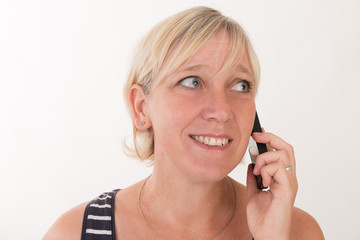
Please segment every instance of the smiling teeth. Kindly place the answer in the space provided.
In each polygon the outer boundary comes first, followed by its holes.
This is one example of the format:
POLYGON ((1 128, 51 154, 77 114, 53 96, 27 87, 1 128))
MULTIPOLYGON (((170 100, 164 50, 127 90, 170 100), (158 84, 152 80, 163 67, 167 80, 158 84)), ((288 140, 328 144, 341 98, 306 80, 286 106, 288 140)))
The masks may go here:
POLYGON ((229 139, 225 138, 215 138, 200 136, 190 136, 195 140, 207 145, 212 146, 219 146, 226 145, 229 141, 229 139))

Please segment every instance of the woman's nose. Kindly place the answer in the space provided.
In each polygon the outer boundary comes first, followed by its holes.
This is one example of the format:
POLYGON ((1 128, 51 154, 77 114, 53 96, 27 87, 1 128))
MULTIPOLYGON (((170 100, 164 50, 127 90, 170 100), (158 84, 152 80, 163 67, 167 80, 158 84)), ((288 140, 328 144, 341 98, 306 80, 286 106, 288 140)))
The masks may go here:
POLYGON ((203 117, 207 120, 209 120, 221 122, 226 122, 234 117, 233 116, 233 115, 229 100, 225 93, 213 92, 207 96, 205 102, 204 101, 203 117))

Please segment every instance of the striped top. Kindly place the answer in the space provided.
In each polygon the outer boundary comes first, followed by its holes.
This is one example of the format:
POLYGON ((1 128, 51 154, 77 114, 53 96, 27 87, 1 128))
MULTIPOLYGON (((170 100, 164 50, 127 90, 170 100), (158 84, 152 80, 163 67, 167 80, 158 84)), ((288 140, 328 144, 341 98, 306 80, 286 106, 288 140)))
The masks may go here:
POLYGON ((81 240, 116 240, 114 229, 115 229, 114 214, 114 206, 115 196, 119 189, 104 193, 98 197, 88 203, 85 210, 82 229, 81 240))

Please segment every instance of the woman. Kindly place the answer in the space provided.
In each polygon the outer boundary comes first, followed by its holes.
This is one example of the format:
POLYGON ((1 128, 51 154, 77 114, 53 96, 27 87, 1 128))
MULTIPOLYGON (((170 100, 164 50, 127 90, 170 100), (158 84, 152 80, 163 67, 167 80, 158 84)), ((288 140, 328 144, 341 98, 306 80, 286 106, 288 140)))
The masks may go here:
POLYGON ((246 187, 227 176, 239 163, 245 154, 252 130, 255 114, 255 97, 259 81, 259 67, 256 55, 243 29, 234 21, 207 7, 196 7, 174 15, 155 26, 144 38, 137 49, 125 90, 126 100, 133 117, 135 153, 143 160, 150 159, 153 164, 153 172, 150 177, 123 190, 106 193, 89 203, 85 203, 65 213, 51 228, 44 239, 115 239, 267 239, 325 239, 317 223, 310 215, 293 206, 297 190, 293 147, 272 133, 253 133, 254 141, 267 144, 269 152, 257 156, 255 168, 249 165, 246 187), (257 188, 255 175, 262 175, 264 187, 270 187, 269 191, 262 191, 257 188))

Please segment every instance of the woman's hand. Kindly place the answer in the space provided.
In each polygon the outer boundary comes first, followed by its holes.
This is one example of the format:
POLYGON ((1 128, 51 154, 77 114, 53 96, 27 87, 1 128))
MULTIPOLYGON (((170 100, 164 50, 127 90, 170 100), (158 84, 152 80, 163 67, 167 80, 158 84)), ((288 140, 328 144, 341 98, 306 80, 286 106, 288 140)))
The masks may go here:
POLYGON ((259 155, 256 159, 256 164, 254 169, 250 163, 248 170, 247 183, 247 217, 250 230, 256 240, 269 240, 273 239, 280 240, 289 240, 293 206, 298 188, 295 169, 295 161, 294 152, 292 146, 280 138, 270 133, 254 133, 253 137, 256 142, 267 144, 268 152, 259 155), (263 186, 271 188, 267 191, 258 190, 255 175, 261 175, 263 179, 263 186), (285 166, 290 166, 291 163, 292 168, 287 170, 285 166))

